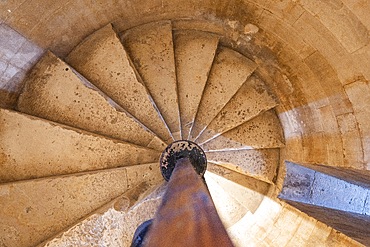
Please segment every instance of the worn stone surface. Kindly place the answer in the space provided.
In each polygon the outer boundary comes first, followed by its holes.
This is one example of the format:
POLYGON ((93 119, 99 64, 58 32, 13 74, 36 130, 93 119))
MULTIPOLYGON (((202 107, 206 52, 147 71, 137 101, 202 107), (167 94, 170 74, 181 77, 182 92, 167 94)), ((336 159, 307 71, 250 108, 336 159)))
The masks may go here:
POLYGON ((227 186, 222 187, 226 190, 231 191, 227 188, 234 188, 239 185, 242 187, 243 192, 239 193, 234 191, 229 193, 236 197, 243 205, 247 207, 249 211, 253 213, 257 210, 263 199, 265 195, 267 195, 270 188, 271 184, 262 181, 257 179, 224 167, 219 165, 208 162, 207 167, 207 171, 214 174, 218 175, 220 177, 219 182, 225 181, 224 185, 229 183, 231 187, 227 186))
MULTIPOLYGON (((207 172, 206 181, 207 181, 207 178, 210 178, 215 186, 220 186, 224 192, 235 200, 240 204, 248 210, 246 211, 244 210, 243 216, 249 211, 253 213, 257 209, 263 198, 266 192, 269 185, 263 182, 257 183, 259 182, 254 183, 259 187, 255 190, 245 185, 245 181, 249 180, 255 182, 255 179, 251 179, 251 178, 244 175, 238 174, 240 175, 239 179, 244 182, 235 182, 226 178, 222 177, 219 175, 211 172, 207 172)), ((211 191, 212 196, 212 191, 211 184, 207 183, 207 184, 211 191)), ((221 169, 227 170, 226 169, 221 167, 221 169)))
POLYGON ((145 165, 122 168, 109 169, 101 171, 84 173, 73 175, 55 177, 38 179, 0 185, 0 203, 2 206, 0 210, 1 219, 0 224, 1 237, 0 242, 2 246, 34 246, 49 237, 55 234, 126 191, 144 181, 151 182, 159 181, 160 175, 159 170, 154 168, 156 164, 145 165))
POLYGON ((252 75, 241 87, 238 91, 217 115, 207 127, 207 128, 197 139, 197 143, 203 143, 208 140, 227 131, 232 129, 249 120, 261 113, 278 105, 275 97, 267 88, 261 79, 254 75, 252 75))
POLYGON ((7 182, 48 176, 69 174, 79 172, 95 170, 155 162, 159 160, 160 153, 158 151, 107 138, 54 123, 12 111, 4 110, 0 110, 0 182, 7 182))
POLYGON ((241 149, 264 148, 279 148, 284 146, 284 141, 282 128, 279 120, 276 115, 274 111, 267 111, 237 127, 220 135, 215 138, 208 141, 201 146, 203 150, 207 151, 222 150, 237 150, 241 149))
POLYGON ((150 95, 141 81, 134 68, 131 61, 111 25, 107 25, 89 36, 70 53, 66 59, 66 61, 86 78, 111 98, 163 140, 171 140, 171 135, 162 120, 150 95))
POLYGON ((23 81, 26 76, 28 70, 33 66, 43 53, 43 50, 38 46, 30 41, 7 25, 0 22, 0 106, 4 108, 14 108, 18 96, 23 86, 23 81))
POLYGON ((136 228, 143 222, 153 217, 161 201, 164 191, 165 186, 161 186, 144 198, 137 202, 137 198, 132 198, 126 193, 119 198, 112 201, 86 218, 52 239, 45 242, 39 246, 46 246, 50 247, 57 246, 89 246, 93 245, 104 246, 130 246, 136 228), (124 207, 118 206, 124 204, 124 207))
POLYGON ((182 138, 187 140, 190 133, 190 129, 194 121, 202 95, 214 58, 218 43, 218 37, 208 33, 191 30, 174 31, 175 58, 176 64, 177 81, 179 98, 179 103, 181 126, 182 138))
POLYGON ((223 224, 226 228, 230 227, 238 221, 250 210, 245 206, 234 197, 229 192, 224 190, 223 186, 216 182, 217 177, 207 172, 204 177, 205 177, 206 183, 212 198, 212 200, 215 205, 218 214, 223 224))
POLYGON ((172 31, 172 27, 170 21, 163 21, 139 26, 126 31, 121 36, 124 46, 127 50, 135 66, 142 77, 145 84, 153 98, 159 110, 172 133, 175 140, 180 139, 180 124, 176 77, 172 31))
MULTIPOLYGON (((160 142, 158 138, 147 130, 135 120, 97 90, 92 88, 87 82, 83 82, 72 70, 69 66, 60 60, 51 53, 47 53, 33 70, 31 75, 27 79, 25 88, 19 99, 17 106, 20 111, 82 129, 144 146, 148 146, 153 139, 158 139, 157 143, 160 142)), ((160 150, 159 146, 155 146, 160 150)))
MULTIPOLYGON (((365 154, 369 153, 361 147, 369 141, 359 131, 359 127, 353 128, 348 132, 341 132, 346 144, 344 152, 328 153, 334 148, 340 147, 342 142, 336 135, 338 130, 332 124, 337 120, 331 118, 331 114, 326 114, 319 118, 315 112, 321 111, 322 107, 331 108, 335 115, 348 114, 348 120, 352 126, 359 126, 358 119, 361 119, 361 128, 366 128, 366 113, 354 116, 353 109, 362 105, 357 101, 369 99, 366 90, 361 90, 348 102, 348 96, 342 93, 342 85, 351 83, 359 77, 363 76, 364 81, 369 80, 370 72, 368 65, 370 61, 370 48, 367 35, 370 21, 369 15, 370 1, 354 0, 332 1, 292 1, 288 0, 276 1, 267 0, 235 1, 185 1, 181 0, 167 1, 146 0, 138 1, 121 0, 104 2, 98 1, 63 1, 31 0, 20 1, 0 1, 0 23, 6 23, 39 46, 50 49, 62 56, 66 54, 89 34, 112 21, 122 30, 154 20, 184 18, 192 29, 204 29, 229 35, 240 49, 245 51, 259 65, 263 78, 279 97, 280 103, 278 111, 286 116, 288 124, 283 126, 288 139, 286 151, 295 161, 311 160, 331 166, 343 165, 340 159, 345 154, 343 158, 345 165, 356 164, 357 169, 368 169, 361 165, 361 153, 365 154), (258 27, 259 31, 255 35, 243 34, 243 31, 250 23, 258 27), (308 59, 310 67, 304 70, 304 58, 311 56, 317 50, 317 54, 308 59), (308 106, 315 110, 308 114, 302 109, 308 106), (229 22, 231 26, 227 29, 221 28, 224 22, 229 22), (297 128, 297 132, 288 132, 289 125, 297 128), (324 125, 325 128, 311 128, 324 125), (293 51, 287 56, 287 50, 293 51), (336 154, 338 159, 332 159, 336 154)), ((302 222, 290 221, 295 217, 287 216, 277 217, 278 224, 270 219, 275 217, 275 204, 271 203, 260 211, 258 223, 247 228, 240 227, 245 245, 268 246, 306 246, 359 246, 359 244, 321 223, 301 214, 302 222), (298 229, 289 226, 299 224, 298 229)), ((343 120, 340 116, 341 129, 345 130, 343 120)), ((9 87, 15 88, 13 82, 9 81, 9 87)))
POLYGON ((224 47, 220 47, 216 54, 215 60, 211 69, 209 77, 207 81, 194 123, 191 129, 190 139, 194 141, 197 137, 227 103, 256 68, 256 64, 239 53, 224 47))
POLYGON ((279 149, 261 149, 257 150, 246 150, 226 151, 206 152, 207 161, 223 166, 227 168, 247 175, 261 180, 269 183, 273 183, 273 180, 276 174, 276 171, 279 164, 279 149))

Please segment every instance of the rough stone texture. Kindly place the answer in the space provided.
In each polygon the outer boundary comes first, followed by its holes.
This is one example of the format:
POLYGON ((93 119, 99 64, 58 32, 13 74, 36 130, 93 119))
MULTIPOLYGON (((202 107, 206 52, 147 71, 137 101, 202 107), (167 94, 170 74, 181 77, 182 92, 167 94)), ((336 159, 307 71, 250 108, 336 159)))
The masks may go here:
POLYGON ((163 140, 171 140, 170 133, 163 122, 153 101, 142 82, 140 78, 136 73, 131 61, 111 25, 107 25, 89 36, 72 51, 65 60, 86 78, 111 98, 163 140))
POLYGON ((208 161, 225 167, 269 183, 273 183, 273 180, 276 174, 276 171, 279 164, 279 149, 261 149, 257 150, 244 150, 228 151, 206 152, 207 160, 208 161))
POLYGON ((264 197, 268 192, 271 184, 262 181, 245 175, 226 168, 212 163, 207 163, 207 171, 218 176, 217 182, 222 185, 224 190, 228 192, 231 196, 235 197, 243 206, 247 207, 250 212, 253 213, 257 210, 264 197))
POLYGON ((212 120, 227 103, 256 68, 256 64, 239 53, 224 47, 219 47, 207 81, 194 123, 191 129, 190 139, 195 140, 198 136, 208 125, 212 120))
POLYGON ((202 95, 214 58, 218 43, 218 37, 208 33, 191 30, 174 31, 175 60, 176 64, 177 80, 179 99, 179 103, 182 139, 187 139, 190 133, 190 129, 194 122, 197 111, 202 95))
POLYGON ((237 127, 220 135, 215 138, 210 140, 203 144, 201 146, 203 150, 207 151, 224 150, 222 151, 230 150, 234 150, 258 148, 260 149, 265 148, 279 148, 284 146, 284 142, 283 133, 279 120, 276 115, 274 111, 267 111, 237 127))
POLYGON ((287 200, 300 202, 317 206, 355 213, 358 214, 363 214, 370 215, 370 211, 366 211, 366 202, 370 193, 370 189, 356 185, 320 172, 289 162, 287 162, 287 172, 282 191, 278 197, 287 200))
MULTIPOLYGON (((98 90, 93 88, 85 83, 73 72, 71 68, 52 54, 48 52, 33 70, 31 75, 27 79, 24 90, 19 99, 17 107, 20 111, 54 121, 96 133, 148 147, 153 139, 159 139, 147 130, 137 122, 129 115, 120 109, 110 100, 102 95, 98 90)), ((155 146, 160 150, 162 148, 155 146)))
MULTIPOLYGON (((259 71, 265 81, 278 97, 280 102, 278 113, 286 119, 283 123, 287 144, 284 153, 296 161, 310 161, 314 163, 340 167, 345 162, 346 166, 366 170, 361 153, 368 153, 358 143, 369 143, 358 130, 357 116, 353 115, 353 106, 357 107, 357 101, 350 102, 342 87, 361 77, 367 82, 370 77, 370 50, 362 24, 369 29, 369 19, 370 2, 361 0, 321 1, 298 1, 284 0, 280 1, 262 0, 238 1, 186 1, 182 0, 164 1, 149 0, 133 1, 120 0, 114 1, 56 1, 20 0, 0 1, 0 23, 6 23, 39 46, 50 49, 59 55, 64 56, 84 38, 96 30, 113 21, 119 31, 152 21, 181 18, 195 29, 202 30, 202 28, 219 32, 236 42, 234 48, 238 46, 242 50, 259 65, 259 71), (341 114, 349 114, 348 121, 352 121, 356 127, 343 136, 347 141, 342 141, 342 135, 335 123, 341 114), (257 26, 260 30, 255 34, 244 34, 245 27, 250 24, 257 26), (315 53, 309 60, 310 68, 303 59, 315 53), (349 144, 348 139, 356 140, 356 145, 349 144), (343 158, 344 149, 347 155, 343 158)), ((246 239, 245 244, 264 246, 269 245, 278 246, 358 246, 360 245, 334 230, 313 219, 294 211, 302 220, 298 227, 294 229, 290 216, 275 216, 275 202, 267 204, 259 215, 258 226, 254 225, 253 232, 247 231, 242 236, 246 239), (276 245, 272 244, 276 238, 276 245)), ((362 94, 354 99, 363 100, 367 99, 368 93, 359 89, 362 94)))
POLYGON ((0 186, 0 203, 2 206, 0 210, 0 231, 1 233, 0 242, 2 246, 34 246, 49 237, 55 234, 126 191, 144 181, 149 183, 158 181, 161 176, 158 169, 154 169, 156 164, 145 165, 123 168, 108 169, 101 171, 84 173, 73 175, 55 177, 4 184, 0 186))
POLYGON ((370 193, 370 189, 353 184, 322 173, 293 163, 287 162, 287 172, 282 191, 279 195, 279 198, 283 199, 300 210, 318 219, 353 238, 366 245, 370 243, 368 227, 370 220, 370 213, 367 201, 368 201, 370 193))
MULTIPOLYGON (((227 179, 213 173, 208 172, 205 177, 212 196, 217 193, 217 188, 220 187, 220 193, 222 192, 232 198, 230 201, 231 202, 235 200, 244 208, 240 208, 242 214, 239 213, 239 215, 244 216, 248 212, 254 212, 258 207, 264 195, 258 192, 227 179), (211 180, 211 183, 208 183, 207 178, 211 180), (213 185, 216 188, 212 188, 213 185)), ((220 200, 221 202, 226 203, 227 200, 220 200)), ((217 203, 215 203, 217 209, 217 203)), ((240 217, 238 220, 242 219, 240 217)))
MULTIPOLYGON (((357 214, 340 210, 338 210, 297 202, 288 200, 287 202, 293 206, 306 213, 310 216, 315 218, 328 225, 342 232, 348 236, 361 243, 365 246, 370 246, 369 234, 370 236, 370 216, 366 216, 361 214, 357 214)), ((339 244, 341 242, 337 240, 339 244)))
POLYGON ((112 201, 83 220, 67 230, 50 240, 38 246, 45 246, 49 247, 58 246, 91 246, 91 244, 99 246, 130 246, 136 228, 143 222, 153 217, 161 201, 164 191, 165 186, 161 186, 144 198, 138 202, 136 202, 138 198, 132 198, 126 193, 121 197, 112 201))
POLYGON ((203 143, 212 138, 236 127, 263 112, 277 106, 277 102, 275 98, 268 90, 263 81, 256 76, 253 75, 246 81, 232 98, 217 115, 207 127, 207 128, 197 139, 197 143, 203 143))
POLYGON ((14 108, 18 96, 23 84, 23 80, 26 76, 26 72, 33 66, 43 53, 42 49, 25 38, 7 25, 0 22, 0 106, 4 108, 14 108))
POLYGON ((6 182, 57 175, 61 175, 79 172, 126 166, 156 162, 158 161, 160 154, 158 151, 111 139, 74 129, 41 119, 11 111, 0 109, 0 182, 6 182))
POLYGON ((172 133, 175 140, 180 139, 180 122, 178 101, 177 92, 176 73, 171 22, 165 21, 163 22, 151 23, 127 30, 121 36, 124 46, 127 50, 135 66, 142 77, 145 84, 153 98, 159 110, 172 133))
POLYGON ((231 226, 241 219, 247 212, 249 212, 248 208, 240 202, 228 192, 224 190, 223 186, 222 186, 215 180, 217 179, 216 175, 212 176, 212 175, 206 172, 205 177, 206 183, 212 198, 212 200, 215 205, 218 214, 224 226, 227 228, 231 226))
POLYGON ((348 95, 349 99, 353 105, 354 110, 354 114, 358 123, 360 132, 362 139, 362 146, 363 146, 365 169, 370 171, 370 129, 369 125, 370 117, 370 108, 369 110, 370 98, 368 96, 370 93, 370 87, 368 81, 359 80, 355 82, 350 84, 349 84, 344 87, 347 95, 348 95))

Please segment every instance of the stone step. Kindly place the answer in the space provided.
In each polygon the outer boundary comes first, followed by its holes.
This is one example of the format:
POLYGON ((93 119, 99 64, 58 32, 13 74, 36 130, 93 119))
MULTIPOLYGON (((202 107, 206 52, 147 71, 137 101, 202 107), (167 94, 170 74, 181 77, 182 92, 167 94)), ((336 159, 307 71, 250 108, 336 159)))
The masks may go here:
POLYGON ((19 111, 53 121, 117 139, 130 142, 145 147, 152 147, 158 150, 163 150, 163 142, 115 103, 92 85, 87 80, 80 76, 70 67, 50 52, 48 52, 39 62, 34 68, 25 83, 24 89, 18 100, 17 107, 19 111))
POLYGON ((268 183, 272 184, 275 176, 277 168, 279 164, 279 149, 257 149, 253 150, 244 150, 226 151, 206 152, 207 160, 208 161, 235 171, 255 178, 268 183))
POLYGON ((218 214, 222 222, 226 228, 230 227, 242 218, 249 210, 237 200, 223 189, 221 185, 215 181, 215 177, 210 173, 206 172, 205 177, 206 182, 213 201, 215 205, 218 214))
POLYGON ((211 163, 207 165, 212 167, 207 171, 208 177, 212 178, 214 182, 223 189, 226 193, 232 197, 251 212, 254 213, 262 201, 264 197, 267 193, 270 186, 270 184, 245 175, 211 163))
POLYGON ((209 33, 190 30, 174 31, 174 39, 175 55, 177 78, 180 115, 181 123, 181 131, 183 139, 188 139, 190 133, 190 129, 194 122, 197 111, 208 76, 213 62, 218 43, 218 37, 209 33))
POLYGON ((257 66, 254 62, 237 52, 228 48, 223 47, 219 47, 214 60, 207 83, 206 84, 194 123, 191 130, 190 140, 195 140, 198 136, 208 125, 239 89, 256 68, 257 66))
POLYGON ((217 115, 208 126, 196 140, 199 143, 203 143, 210 139, 236 127, 255 117, 259 114, 265 111, 273 108, 277 106, 277 101, 275 96, 271 94, 261 79, 255 75, 252 75, 241 87, 233 97, 217 115))
POLYGON ((265 112, 233 129, 226 132, 208 141, 201 146, 204 151, 225 151, 230 150, 253 149, 279 148, 284 146, 284 138, 282 128, 274 110, 270 110, 265 112))
POLYGON ((154 215, 161 202, 165 187, 163 184, 145 197, 142 197, 142 192, 149 187, 144 183, 134 190, 126 193, 112 201, 59 234, 39 245, 38 247, 79 246, 111 246, 113 247, 130 246, 135 230, 141 223, 154 217, 154 215))
POLYGON ((151 97, 137 73, 127 53, 121 43, 111 24, 109 24, 89 36, 72 51, 65 60, 92 83, 96 86, 152 131, 163 140, 170 140, 171 136, 158 111, 151 97))
POLYGON ((0 185, 0 227, 2 234, 2 244, 5 246, 15 246, 19 247, 34 246, 40 243, 46 239, 56 234, 93 211, 122 194, 129 189, 134 187, 145 181, 149 184, 156 184, 162 180, 160 172, 158 168, 158 164, 146 164, 137 166, 109 169, 99 171, 37 179, 4 184, 0 185))
POLYGON ((249 232, 247 229, 253 227, 255 223, 255 218, 251 212, 246 212, 248 213, 243 216, 244 217, 227 229, 228 234, 233 243, 235 247, 242 247, 257 246, 254 244, 258 242, 261 246, 268 247, 263 242, 259 242, 254 235, 248 234, 249 232))
POLYGON ((0 121, 1 125, 0 132, 0 183, 36 178, 59 175, 110 168, 155 162, 159 160, 160 152, 132 144, 119 141, 58 124, 52 122, 9 110, 0 109, 0 121))
POLYGON ((180 122, 178 101, 177 92, 176 71, 174 53, 172 30, 172 26, 170 21, 162 21, 160 22, 155 22, 135 27, 124 32, 121 36, 122 43, 127 50, 132 60, 154 100, 167 125, 171 131, 174 139, 180 139, 180 122))

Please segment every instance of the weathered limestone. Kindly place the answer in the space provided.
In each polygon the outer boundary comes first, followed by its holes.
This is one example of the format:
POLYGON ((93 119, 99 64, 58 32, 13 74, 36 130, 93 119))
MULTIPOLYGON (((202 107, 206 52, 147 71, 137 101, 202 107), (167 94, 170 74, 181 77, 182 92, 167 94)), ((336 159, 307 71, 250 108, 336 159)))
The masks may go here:
POLYGON ((262 80, 257 76, 253 75, 244 83, 238 91, 226 105, 217 115, 197 139, 197 143, 203 143, 212 138, 227 131, 232 129, 249 120, 261 113, 274 107, 277 106, 277 102, 274 96, 270 93, 262 80))
POLYGON ((39 246, 55 247, 60 246, 91 246, 91 244, 102 246, 130 246, 136 228, 143 222, 153 217, 161 201, 164 191, 165 186, 160 186, 147 196, 141 199, 142 192, 149 189, 145 181, 140 188, 133 188, 133 191, 129 191, 96 211, 85 219, 79 222, 67 230, 59 234, 52 239, 47 241, 39 246), (139 193, 136 191, 139 189, 139 193))
POLYGON ((190 133, 190 129, 194 122, 197 111, 202 95, 214 58, 218 43, 218 37, 208 33, 191 30, 174 31, 175 59, 176 63, 177 81, 180 113, 182 138, 187 140, 190 133))
POLYGON ((157 22, 139 26, 126 31, 121 36, 124 47, 126 48, 143 80, 164 119, 176 140, 180 138, 180 124, 178 100, 177 93, 176 70, 175 66, 173 42, 171 22, 167 21, 157 22))
POLYGON ((137 74, 127 53, 124 49, 117 35, 110 24, 90 35, 71 52, 65 60, 86 78, 111 98, 163 140, 167 140, 171 139, 170 133, 163 122, 155 105, 151 97, 137 74))
POLYGON ((190 140, 195 140, 198 136, 208 125, 212 120, 227 103, 256 68, 256 64, 255 63, 239 53, 224 47, 220 47, 217 53, 206 85, 203 94, 194 123, 191 130, 190 140))
POLYGON ((258 179, 269 183, 273 183, 273 180, 276 174, 276 171, 279 164, 279 149, 258 149, 254 150, 244 150, 228 151, 206 152, 207 160, 208 161, 227 168, 238 172, 258 179))
POLYGON ((212 198, 212 200, 215 205, 218 214, 223 224, 226 228, 230 227, 238 221, 250 210, 246 207, 237 200, 230 194, 224 190, 222 186, 221 186, 215 181, 216 177, 206 172, 205 177, 206 183, 212 198))
POLYGON ((20 111, 43 118, 75 127, 99 134, 144 146, 152 147, 162 151, 162 142, 153 134, 147 130, 133 118, 107 98, 100 92, 85 81, 83 81, 73 72, 71 68, 59 59, 49 52, 42 59, 35 67, 28 78, 23 92, 19 98, 17 107, 20 111))
POLYGON ((145 181, 149 184, 154 184, 161 180, 160 170, 156 169, 157 164, 147 164, 138 166, 110 169, 94 172, 90 172, 71 175, 23 181, 19 182, 0 185, 0 229, 2 233, 0 237, 0 244, 3 246, 34 246, 49 237, 59 232, 91 212, 125 192, 127 189, 132 188, 145 181))
POLYGON ((202 145, 201 146, 203 150, 207 151, 224 150, 222 151, 230 150, 251 149, 256 148, 260 149, 267 148, 279 148, 284 146, 283 132, 278 118, 273 110, 262 113, 262 114, 246 122, 231 130, 226 132, 207 142, 202 145))
MULTIPOLYGON (((207 176, 206 179, 209 178, 215 183, 222 188, 223 192, 228 194, 231 197, 237 201, 250 212, 254 213, 258 207, 262 200, 264 196, 267 192, 270 184, 264 182, 247 176, 217 165, 210 164, 215 168, 207 169, 212 172, 206 172, 207 176), (212 173, 216 170, 217 173, 212 173), (225 174, 225 177, 221 176, 225 174)), ((212 191, 210 184, 207 185, 212 191)))
POLYGON ((157 162, 160 155, 158 151, 111 139, 106 138, 90 133, 74 129, 41 119, 34 117, 11 111, 0 109, 0 182, 6 182, 57 175, 71 174, 72 173, 110 168, 157 162))

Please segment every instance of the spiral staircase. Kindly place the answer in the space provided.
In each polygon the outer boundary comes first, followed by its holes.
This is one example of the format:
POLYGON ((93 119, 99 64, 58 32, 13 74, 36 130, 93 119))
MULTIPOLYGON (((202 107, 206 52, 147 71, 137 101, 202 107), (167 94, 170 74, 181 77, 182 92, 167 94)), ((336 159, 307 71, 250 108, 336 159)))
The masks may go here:
MULTIPOLYGON (((190 25, 185 22, 165 20, 136 26, 117 33, 111 23, 91 34, 79 44, 63 59, 48 51, 37 63, 27 77, 15 110, 0 109, 1 141, 0 202, 1 231, 0 246, 129 246, 136 227, 145 220, 152 218, 159 204, 166 186, 161 176, 158 163, 160 154, 169 143, 181 139, 195 141, 207 154, 208 166, 205 178, 218 212, 235 246, 299 246, 310 238, 315 239, 326 238, 332 230, 276 198, 282 179, 278 177, 284 157, 282 150, 285 142, 282 128, 275 109, 279 104, 278 99, 257 72, 258 64, 253 57, 248 57, 233 41, 214 30, 190 25), (273 225, 278 231, 267 230, 267 225, 273 225), (313 230, 319 224, 321 230, 313 230), (280 234, 283 227, 286 234, 280 234)), ((360 246, 356 242, 338 233, 336 246, 360 246)))

